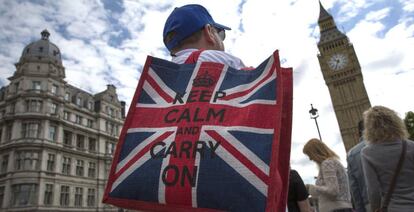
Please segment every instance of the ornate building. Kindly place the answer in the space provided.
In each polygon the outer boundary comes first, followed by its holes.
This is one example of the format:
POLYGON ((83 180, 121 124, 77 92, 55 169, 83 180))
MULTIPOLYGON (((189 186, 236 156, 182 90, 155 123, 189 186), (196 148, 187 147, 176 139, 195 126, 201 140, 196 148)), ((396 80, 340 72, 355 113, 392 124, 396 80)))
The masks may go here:
POLYGON ((68 84, 65 80, 65 69, 62 64, 61 53, 57 46, 49 41, 49 32, 45 30, 41 34, 41 39, 26 46, 23 51, 20 60, 15 64, 16 68, 14 75, 9 78, 10 85, 0 88, 0 211, 109 211, 117 209, 101 203, 114 149, 124 118, 124 103, 119 101, 117 97, 116 88, 112 85, 108 85, 106 90, 94 95, 68 84))
POLYGON ((352 44, 344 33, 339 31, 332 16, 326 11, 320 2, 320 13, 318 23, 320 30, 320 39, 318 43, 319 52, 318 57, 323 76, 330 93, 331 99, 335 112, 344 144, 347 151, 359 142, 358 127, 358 123, 362 118, 362 113, 367 109, 371 107, 369 99, 364 84, 360 65, 356 54, 352 44))

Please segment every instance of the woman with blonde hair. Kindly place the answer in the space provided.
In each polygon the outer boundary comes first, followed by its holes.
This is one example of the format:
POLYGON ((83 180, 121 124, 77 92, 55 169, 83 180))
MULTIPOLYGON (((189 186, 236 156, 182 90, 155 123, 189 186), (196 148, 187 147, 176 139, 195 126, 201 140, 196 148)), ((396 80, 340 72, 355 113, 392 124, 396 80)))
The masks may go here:
POLYGON ((322 212, 351 212, 352 210, 351 198, 348 183, 348 178, 345 169, 339 160, 339 158, 336 153, 331 150, 328 146, 319 140, 314 138, 309 140, 305 145, 302 152, 307 155, 309 159, 315 162, 319 168, 319 173, 315 185, 307 185, 309 192, 313 197, 318 199, 319 211, 322 212))
POLYGON ((361 156, 362 163, 365 175, 365 180, 367 185, 369 202, 373 210, 381 208, 388 208, 388 212, 403 212, 414 211, 414 142, 408 140, 408 134, 403 121, 395 111, 383 106, 374 106, 363 113, 365 126, 364 137, 368 144, 362 151, 361 156), (391 186, 394 177, 394 173, 397 173, 394 182, 394 186, 391 186), (401 167, 396 170, 401 159, 401 167))

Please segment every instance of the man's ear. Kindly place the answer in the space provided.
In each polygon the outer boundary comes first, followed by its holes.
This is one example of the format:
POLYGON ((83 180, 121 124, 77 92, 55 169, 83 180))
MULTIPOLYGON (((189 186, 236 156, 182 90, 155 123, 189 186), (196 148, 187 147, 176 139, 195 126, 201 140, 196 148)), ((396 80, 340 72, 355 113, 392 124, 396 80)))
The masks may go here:
POLYGON ((213 30, 215 30, 211 25, 207 24, 208 25, 204 26, 203 33, 207 42, 210 43, 215 44, 216 40, 214 36, 215 36, 215 31, 213 30))

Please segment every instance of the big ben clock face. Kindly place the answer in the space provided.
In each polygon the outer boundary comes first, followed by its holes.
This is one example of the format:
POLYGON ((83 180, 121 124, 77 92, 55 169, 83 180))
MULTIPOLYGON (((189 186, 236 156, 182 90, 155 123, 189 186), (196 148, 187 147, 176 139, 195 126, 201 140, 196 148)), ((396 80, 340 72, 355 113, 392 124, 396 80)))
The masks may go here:
POLYGON ((340 70, 344 68, 348 63, 348 59, 345 54, 338 53, 333 55, 328 59, 328 65, 331 70, 340 70))

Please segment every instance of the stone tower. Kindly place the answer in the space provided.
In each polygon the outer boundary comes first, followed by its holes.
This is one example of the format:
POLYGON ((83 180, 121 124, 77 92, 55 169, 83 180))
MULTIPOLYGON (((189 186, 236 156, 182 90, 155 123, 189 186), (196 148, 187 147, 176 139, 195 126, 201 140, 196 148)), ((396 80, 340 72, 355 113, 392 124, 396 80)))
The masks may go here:
POLYGON ((346 152, 359 142, 358 123, 362 118, 362 113, 366 110, 371 107, 370 101, 365 88, 360 65, 356 54, 352 44, 346 35, 340 31, 338 29, 333 18, 325 9, 320 2, 320 13, 318 23, 320 30, 320 39, 317 45, 319 50, 318 58, 323 76, 330 93, 331 99, 338 123, 346 152))

